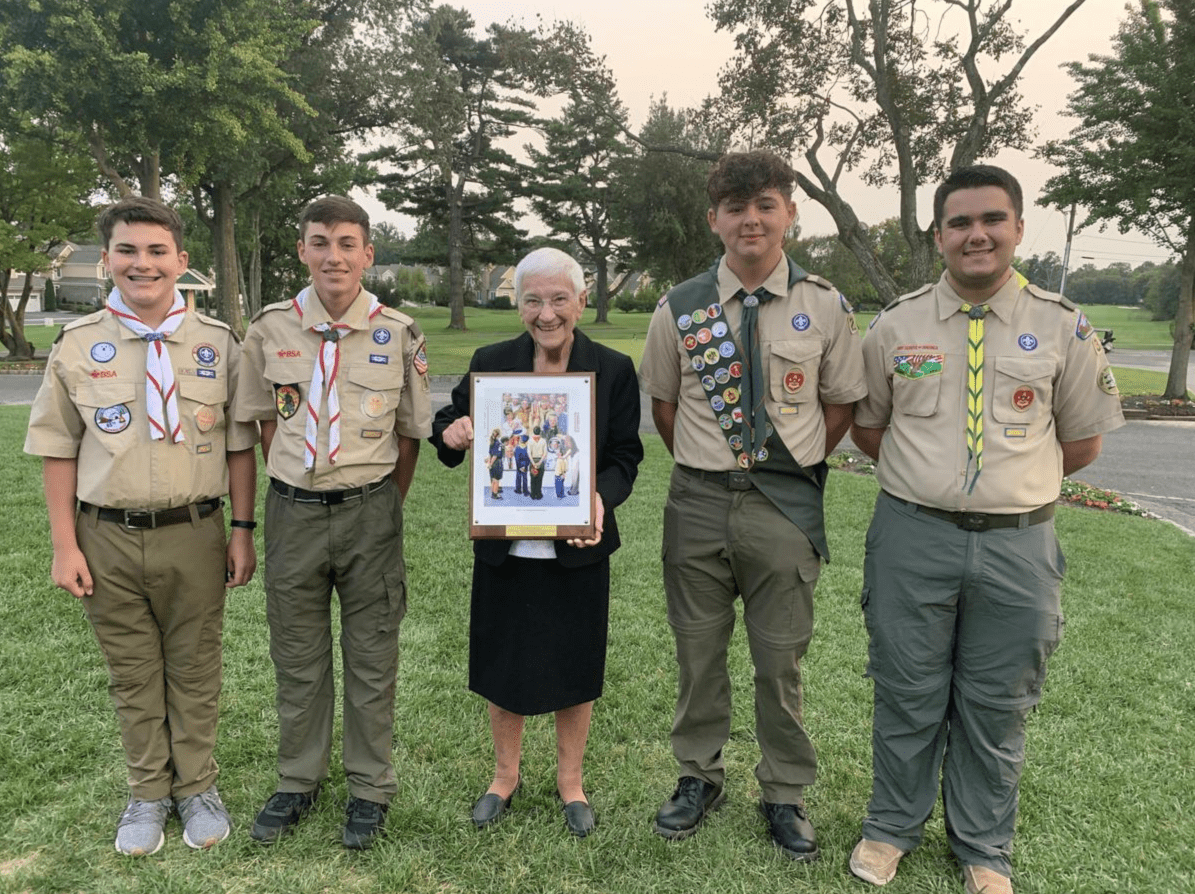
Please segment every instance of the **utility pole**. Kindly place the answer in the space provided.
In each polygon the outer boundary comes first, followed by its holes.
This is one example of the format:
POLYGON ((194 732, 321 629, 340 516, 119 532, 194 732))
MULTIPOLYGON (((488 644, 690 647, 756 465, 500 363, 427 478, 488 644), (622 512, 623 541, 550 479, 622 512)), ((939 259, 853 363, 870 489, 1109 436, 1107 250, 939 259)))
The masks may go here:
POLYGON ((1070 211, 1063 259, 1061 280, 1059 288, 1059 294, 1065 294, 1066 285, 1073 233, 1076 210, 1076 203, 1073 202, 1070 211))

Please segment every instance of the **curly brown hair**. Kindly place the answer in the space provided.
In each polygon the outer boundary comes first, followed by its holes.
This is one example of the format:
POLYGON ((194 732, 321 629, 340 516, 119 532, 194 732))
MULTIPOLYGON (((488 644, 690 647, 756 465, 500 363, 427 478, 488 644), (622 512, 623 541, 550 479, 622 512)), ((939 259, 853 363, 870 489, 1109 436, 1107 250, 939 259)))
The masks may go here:
POLYGON ((776 189, 786 197, 791 198, 796 177, 792 166, 776 153, 765 150, 753 150, 745 152, 734 152, 723 155, 711 171, 707 183, 707 191, 712 208, 717 208, 723 200, 730 198, 746 200, 768 189, 776 189))

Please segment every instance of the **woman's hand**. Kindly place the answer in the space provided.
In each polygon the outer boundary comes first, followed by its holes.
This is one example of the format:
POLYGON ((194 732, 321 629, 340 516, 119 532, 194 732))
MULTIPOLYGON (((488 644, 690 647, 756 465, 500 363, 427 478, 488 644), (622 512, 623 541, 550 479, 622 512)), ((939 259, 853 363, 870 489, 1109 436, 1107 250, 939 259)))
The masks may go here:
POLYGON ((592 547, 601 542, 604 525, 604 506, 600 494, 595 494, 595 502, 594 506, 596 522, 595 529, 595 535, 593 539, 589 540, 578 538, 573 538, 566 541, 569 545, 575 548, 585 548, 592 547))
POLYGON ((441 436, 444 444, 451 449, 459 451, 466 451, 471 448, 473 440, 473 425, 470 417, 463 416, 451 423, 443 432, 441 436))

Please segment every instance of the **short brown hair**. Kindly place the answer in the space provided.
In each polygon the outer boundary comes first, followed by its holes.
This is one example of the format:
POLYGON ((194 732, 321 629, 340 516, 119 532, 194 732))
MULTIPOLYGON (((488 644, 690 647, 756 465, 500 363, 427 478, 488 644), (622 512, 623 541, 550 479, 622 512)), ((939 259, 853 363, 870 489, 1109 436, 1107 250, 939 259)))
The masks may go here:
POLYGON ((710 173, 707 183, 707 191, 711 206, 714 210, 727 198, 746 200, 768 189, 776 189, 785 196, 791 198, 796 176, 790 164, 774 152, 763 150, 754 150, 746 152, 727 153, 720 158, 710 173))
POLYGON ((352 223, 361 226, 366 246, 370 243, 370 218, 361 206, 344 196, 329 195, 316 200, 307 205, 300 216, 299 233, 301 240, 305 238, 306 228, 309 223, 320 223, 328 226, 339 223, 352 223))
POLYGON ((106 207, 98 216, 97 227, 104 249, 108 249, 116 223, 143 223, 156 224, 164 227, 170 231, 178 251, 183 251, 183 222, 177 211, 157 200, 142 196, 131 196, 106 207))
POLYGON ((995 186, 1006 192, 1013 207, 1016 220, 1021 220, 1023 213, 1023 194, 1021 186, 1015 177, 1003 168, 991 165, 974 165, 955 169, 935 191, 933 208, 935 228, 940 231, 945 202, 951 193, 958 190, 995 186))

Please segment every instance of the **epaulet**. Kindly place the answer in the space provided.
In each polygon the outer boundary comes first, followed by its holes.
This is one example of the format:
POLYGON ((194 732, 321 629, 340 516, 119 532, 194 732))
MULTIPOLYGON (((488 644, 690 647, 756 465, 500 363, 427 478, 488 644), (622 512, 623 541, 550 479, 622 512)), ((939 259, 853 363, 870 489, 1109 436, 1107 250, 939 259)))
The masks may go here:
POLYGON ((73 330, 98 323, 107 318, 108 312, 106 308, 94 312, 74 320, 64 325, 61 332, 73 331, 73 330))
POLYGON ((827 280, 815 274, 807 274, 805 280, 806 282, 810 282, 830 291, 837 292, 838 290, 827 280))
POLYGON ((384 316, 402 323, 409 329, 413 338, 417 339, 422 337, 422 332, 417 322, 410 316, 394 308, 383 305, 380 313, 384 316))
POLYGON ((272 303, 265 306, 256 314, 251 318, 251 323, 255 322, 268 313, 283 310, 287 310, 293 307, 292 300, 286 300, 272 303))
POLYGON ((1051 292, 1033 284, 1028 284, 1023 288, 1035 297, 1039 299, 1059 304, 1068 311, 1077 309, 1078 306, 1061 294, 1051 292))
POLYGON ((896 307, 902 303, 930 292, 935 284, 931 283, 925 285, 917 290, 903 294, 899 296, 879 311, 872 319, 868 325, 869 330, 875 327, 883 314, 896 307))
POLYGON ((232 331, 231 326, 225 322, 216 318, 197 312, 195 313, 196 318, 205 323, 211 325, 230 331, 232 331))

